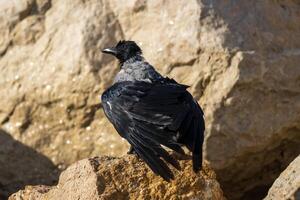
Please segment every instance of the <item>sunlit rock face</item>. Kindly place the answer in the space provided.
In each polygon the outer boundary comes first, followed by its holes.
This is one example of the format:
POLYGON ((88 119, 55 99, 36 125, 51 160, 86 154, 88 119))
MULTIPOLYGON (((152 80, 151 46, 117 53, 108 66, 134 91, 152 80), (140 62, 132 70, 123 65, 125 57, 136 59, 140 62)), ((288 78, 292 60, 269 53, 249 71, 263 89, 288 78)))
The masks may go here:
POLYGON ((17 139, 37 149, 50 157, 57 164, 67 165, 81 158, 99 154, 120 155, 125 151, 125 144, 114 131, 104 117, 100 103, 100 96, 102 92, 110 83, 117 66, 110 58, 104 58, 100 51, 102 47, 115 43, 123 37, 118 22, 114 19, 114 15, 105 2, 97 1, 83 3, 79 1, 49 1, 47 9, 43 13, 37 9, 39 2, 31 1, 23 2, 23 7, 16 3, 7 3, 7 7, 1 7, 2 20, 4 24, 2 30, 10 31, 4 41, 9 41, 0 59, 1 87, 2 96, 1 100, 0 119, 3 128, 17 139))
POLYGON ((285 199, 298 200, 300 197, 300 154, 296 159, 291 162, 288 166, 280 175, 273 184, 269 191, 268 190, 268 195, 263 199, 266 200, 281 199, 285 199))
POLYGON ((299 154, 300 124, 300 5, 295 1, 289 0, 284 2, 264 1, 188 1, 169 1, 115 0, 109 1, 91 0, 87 1, 71 0, 21 0, 17 1, 0 1, 0 92, 0 119, 1 127, 15 138, 47 156, 57 165, 62 168, 81 158, 97 155, 123 155, 127 149, 127 144, 119 137, 102 112, 99 96, 112 82, 112 78, 118 70, 117 62, 111 57, 102 55, 100 49, 114 44, 121 39, 133 39, 142 47, 146 59, 151 63, 163 74, 174 78, 179 82, 190 85, 190 91, 204 108, 207 126, 204 153, 206 158, 216 170, 219 179, 226 195, 232 198, 240 198, 246 194, 262 195, 257 191, 264 191, 295 156, 299 154))
POLYGON ((174 170, 174 175, 178 178, 170 182, 164 181, 161 177, 157 176, 147 167, 145 163, 140 162, 136 156, 128 155, 121 158, 114 158, 105 156, 81 160, 73 164, 61 173, 58 184, 51 187, 43 185, 33 186, 29 186, 10 196, 8 200, 59 200, 63 199, 68 200, 80 199, 97 200, 108 200, 112 199, 121 200, 167 199, 177 199, 188 200, 192 199, 211 200, 225 200, 223 193, 219 184, 216 179, 216 175, 209 165, 205 164, 202 171, 197 174, 193 172, 192 167, 189 160, 180 160, 182 171, 174 170))

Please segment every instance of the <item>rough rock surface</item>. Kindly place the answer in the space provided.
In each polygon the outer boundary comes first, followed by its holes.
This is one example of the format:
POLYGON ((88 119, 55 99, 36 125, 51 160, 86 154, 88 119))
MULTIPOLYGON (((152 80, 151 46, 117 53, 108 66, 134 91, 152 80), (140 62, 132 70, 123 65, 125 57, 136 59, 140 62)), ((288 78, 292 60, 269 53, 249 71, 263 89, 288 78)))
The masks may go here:
POLYGON ((205 143, 205 156, 216 172, 226 195, 232 199, 256 193, 261 197, 282 170, 299 154, 300 134, 300 4, 297 0, 275 1, 241 1, 193 0, 188 3, 184 1, 104 0, 21 0, 17 1, 0 1, 0 76, 0 91, 2 95, 0 99, 0 126, 16 139, 46 155, 56 164, 62 167, 84 157, 99 155, 122 155, 127 149, 126 143, 119 138, 104 116, 99 103, 99 96, 104 89, 108 87, 117 69, 117 65, 112 58, 101 54, 98 49, 115 44, 119 39, 132 39, 138 41, 145 53, 145 57, 164 74, 173 77, 180 82, 191 85, 190 90, 203 107, 206 114, 207 129, 205 143))
POLYGON ((269 191, 267 196, 264 200, 274 200, 278 199, 285 200, 289 199, 290 200, 296 200, 300 199, 300 156, 298 156, 280 175, 273 184, 269 191))
POLYGON ((4 131, 0 129, 0 200, 5 199, 11 194, 23 188, 27 185, 31 185, 44 184, 51 185, 55 184, 58 178, 59 172, 57 168, 47 157, 43 155, 31 148, 15 140, 8 134, 4 131))
POLYGON ((148 167, 135 156, 128 155, 121 158, 103 157, 97 157, 90 159, 84 159, 72 165, 61 174, 58 185, 53 187, 45 186, 29 186, 10 197, 9 200, 40 200, 44 199, 51 200, 57 200, 62 199, 66 200, 83 199, 95 200, 98 199, 116 199, 120 200, 125 199, 143 200, 152 199, 166 199, 170 200, 181 199, 186 199, 220 200, 224 199, 222 192, 216 179, 216 175, 206 163, 204 170, 197 174, 192 171, 190 160, 184 160, 180 161, 181 167, 184 169, 180 172, 174 172, 176 179, 168 183, 161 178, 153 174, 148 167))

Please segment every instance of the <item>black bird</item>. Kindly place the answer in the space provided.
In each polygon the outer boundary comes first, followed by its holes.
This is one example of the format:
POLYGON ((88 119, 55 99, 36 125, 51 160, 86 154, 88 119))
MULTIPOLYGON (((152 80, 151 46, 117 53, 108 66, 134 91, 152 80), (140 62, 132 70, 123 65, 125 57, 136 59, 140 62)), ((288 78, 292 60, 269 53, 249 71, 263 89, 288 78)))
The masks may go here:
POLYGON ((103 93, 101 98, 103 106, 104 112, 119 134, 129 142, 131 147, 128 153, 135 153, 143 160, 144 160, 154 173, 159 175, 167 181, 174 178, 171 171, 164 161, 169 163, 179 170, 180 168, 179 164, 162 146, 167 147, 179 153, 185 154, 181 147, 183 144, 192 152, 193 170, 198 173, 202 166, 202 147, 203 143, 205 126, 202 109, 187 90, 188 86, 179 84, 173 79, 165 78, 156 71, 142 56, 142 51, 138 45, 133 41, 120 41, 115 47, 103 49, 101 52, 114 55, 120 61, 120 70, 114 80, 114 84, 103 93))

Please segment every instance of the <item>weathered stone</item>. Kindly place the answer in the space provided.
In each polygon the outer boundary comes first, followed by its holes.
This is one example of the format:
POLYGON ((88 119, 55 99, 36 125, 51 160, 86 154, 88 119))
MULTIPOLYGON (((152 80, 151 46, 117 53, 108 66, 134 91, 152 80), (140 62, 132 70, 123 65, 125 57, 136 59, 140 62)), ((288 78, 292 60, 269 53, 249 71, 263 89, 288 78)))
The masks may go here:
POLYGON ((12 41, 14 45, 23 45, 32 43, 39 39, 39 37, 43 34, 44 30, 43 16, 34 15, 29 17, 28 17, 21 22, 17 24, 12 33, 12 41))
POLYGON ((117 200, 128 199, 140 200, 149 199, 187 199, 220 200, 224 199, 222 192, 216 179, 216 175, 206 163, 204 166, 204 170, 197 174, 194 173, 189 160, 185 160, 179 161, 183 170, 181 171, 174 170, 175 179, 169 183, 157 176, 140 160, 135 156, 128 155, 121 158, 103 157, 82 160, 72 165, 61 174, 58 185, 50 188, 47 186, 30 186, 21 191, 13 195, 8 199, 13 200, 23 199, 24 200, 40 200, 44 199, 53 200, 63 199, 67 200, 82 199, 96 200, 97 199, 119 199, 117 200))
POLYGON ((278 200, 276 199, 285 200, 296 200, 300 199, 300 156, 298 156, 294 161, 290 163, 288 167, 283 171, 273 184, 269 191, 267 196, 264 200, 278 200))
POLYGON ((13 139, 9 134, 4 131, 0 129, 0 199, 6 199, 11 194, 23 188, 27 185, 31 185, 44 184, 51 185, 55 184, 58 178, 59 172, 57 168, 47 157, 43 155, 31 148, 13 139))
MULTIPOLYGON (((15 24, 10 39, 12 44, 0 60, 0 73, 5 75, 0 81, 0 91, 6 93, 0 101, 5 105, 0 108, 0 121, 4 129, 22 142, 42 152, 62 167, 87 156, 102 154, 116 155, 125 152, 126 146, 120 139, 111 126, 102 125, 107 123, 100 106, 99 96, 110 80, 116 68, 112 65, 111 60, 103 59, 100 50, 103 45, 107 45, 111 42, 115 42, 122 37, 117 22, 113 17, 113 13, 107 8, 107 3, 102 1, 85 2, 69 0, 71 1, 53 1, 45 14, 31 15, 29 11, 27 16, 23 16, 23 20, 15 24)), ((38 3, 34 2, 31 9, 38 3)), ((24 7, 21 11, 30 9, 24 7)))

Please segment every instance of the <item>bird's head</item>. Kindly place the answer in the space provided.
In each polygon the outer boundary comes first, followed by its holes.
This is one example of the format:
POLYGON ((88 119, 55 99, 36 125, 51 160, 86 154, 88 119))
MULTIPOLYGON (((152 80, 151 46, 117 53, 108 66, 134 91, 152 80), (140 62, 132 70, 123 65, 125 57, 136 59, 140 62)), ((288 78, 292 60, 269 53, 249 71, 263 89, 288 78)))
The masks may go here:
POLYGON ((105 53, 113 55, 122 63, 135 56, 143 54, 142 53, 142 51, 138 45, 133 41, 119 41, 115 47, 106 48, 101 51, 104 53, 105 53))

